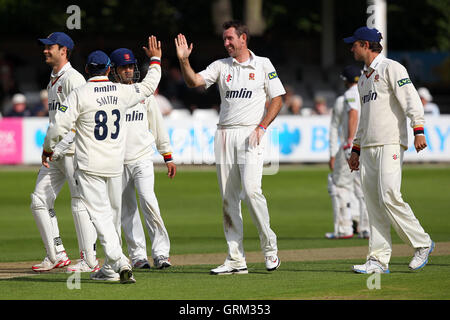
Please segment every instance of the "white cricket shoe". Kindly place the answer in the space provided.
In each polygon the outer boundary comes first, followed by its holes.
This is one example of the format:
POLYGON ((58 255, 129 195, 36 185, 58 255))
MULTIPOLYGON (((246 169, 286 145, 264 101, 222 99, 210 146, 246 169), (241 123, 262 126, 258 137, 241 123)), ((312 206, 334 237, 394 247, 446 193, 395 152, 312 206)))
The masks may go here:
POLYGON ((390 273, 388 267, 384 267, 379 261, 374 258, 370 257, 365 264, 361 265, 355 265, 352 267, 352 271, 356 273, 366 274, 379 273, 390 273))
POLYGON ((133 263, 133 269, 151 269, 149 261, 146 259, 142 259, 133 263))
POLYGON ((52 262, 48 256, 46 256, 42 262, 38 264, 32 266, 32 270, 36 272, 40 272, 49 271, 56 268, 62 268, 70 264, 71 262, 67 255, 65 251, 64 251, 57 253, 55 262, 52 262))
POLYGON ((96 272, 91 273, 90 278, 91 280, 104 281, 120 281, 120 275, 117 273, 109 274, 105 274, 102 269, 100 269, 96 272))
POLYGON ((433 251, 435 247, 435 245, 434 241, 432 241, 430 246, 428 247, 421 248, 417 248, 413 257, 409 265, 409 269, 414 270, 418 270, 423 268, 427 264, 429 256, 433 251))
POLYGON ((99 264, 97 259, 95 267, 91 268, 87 262, 83 259, 79 259, 76 264, 68 266, 67 271, 68 273, 73 272, 96 272, 100 269, 99 264))
POLYGON ((119 271, 120 279, 120 283, 123 284, 129 284, 136 283, 136 281, 134 277, 130 266, 126 265, 124 266, 122 266, 119 271))
POLYGON ((354 234, 352 233, 348 234, 340 233, 329 232, 325 234, 325 238, 330 239, 348 239, 353 238, 354 234))
POLYGON ((162 269, 170 267, 171 265, 169 257, 163 256, 162 255, 157 257, 154 260, 154 267, 158 269, 162 269))
POLYGON ((234 268, 230 266, 224 264, 214 269, 211 269, 210 272, 211 275, 222 275, 241 274, 248 274, 248 270, 247 267, 239 268, 234 268))
POLYGON ((273 271, 279 268, 279 267, 281 263, 280 258, 279 260, 278 256, 267 256, 266 258, 265 256, 265 261, 266 269, 269 271, 273 271))

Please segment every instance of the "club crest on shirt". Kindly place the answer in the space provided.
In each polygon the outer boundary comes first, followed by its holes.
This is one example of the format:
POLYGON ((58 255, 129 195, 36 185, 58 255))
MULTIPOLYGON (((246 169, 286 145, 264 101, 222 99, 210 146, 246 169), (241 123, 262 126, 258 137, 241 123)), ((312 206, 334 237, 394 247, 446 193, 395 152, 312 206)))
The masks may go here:
POLYGON ((379 74, 376 74, 374 78, 374 82, 378 82, 379 80, 379 74))
POLYGON ((228 74, 227 79, 226 77, 226 82, 230 82, 232 78, 231 74, 228 74))
POLYGON ((249 80, 255 80, 255 73, 249 73, 249 80))
POLYGON ((398 159, 398 155, 396 154, 394 154, 392 158, 394 159, 392 160, 397 160, 398 159))
POLYGON ((57 93, 62 93, 62 86, 58 86, 57 91, 57 93))

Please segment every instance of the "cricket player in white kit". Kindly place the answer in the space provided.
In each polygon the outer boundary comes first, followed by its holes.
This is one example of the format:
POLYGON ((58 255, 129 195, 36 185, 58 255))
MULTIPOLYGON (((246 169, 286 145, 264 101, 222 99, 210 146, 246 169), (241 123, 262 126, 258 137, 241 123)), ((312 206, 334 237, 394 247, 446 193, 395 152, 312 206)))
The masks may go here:
POLYGON ((251 216, 259 233, 261 248, 265 257, 266 269, 270 271, 276 270, 280 264, 278 256, 277 237, 270 227, 269 214, 266 201, 261 189, 263 165, 264 132, 277 115, 282 105, 282 97, 285 91, 273 65, 268 58, 257 56, 246 47, 249 34, 247 27, 239 22, 231 21, 223 24, 223 40, 230 57, 213 62, 202 72, 196 74, 190 66, 188 58, 192 51, 193 45, 188 46, 184 35, 179 34, 175 40, 177 54, 185 81, 189 87, 205 86, 207 88, 216 82, 220 91, 221 101, 218 128, 215 135, 214 147, 218 180, 222 199, 224 232, 228 247, 228 255, 223 265, 211 270, 211 274, 239 274, 248 273, 243 245, 243 224, 241 210, 241 198, 246 201, 251 216), (267 98, 271 101, 266 111, 265 106, 267 98))
MULTIPOLYGON (((47 164, 44 151, 42 162, 43 166, 40 168, 34 191, 31 195, 31 209, 46 249, 47 255, 41 263, 33 266, 32 271, 47 271, 55 268, 59 268, 69 265, 70 261, 66 253, 59 233, 59 229, 54 207, 56 197, 67 179, 72 199, 71 205, 81 258, 78 263, 69 267, 67 271, 76 271, 85 272, 98 270, 98 263, 88 267, 84 260, 88 254, 91 261, 96 261, 95 245, 96 239, 96 232, 88 214, 79 210, 78 203, 80 196, 75 186, 74 171, 74 157, 73 132, 69 132, 56 148, 55 161, 47 164)), ((68 60, 75 45, 69 36, 61 32, 55 32, 38 41, 45 46, 43 52, 46 59, 46 63, 53 68, 48 86, 49 119, 50 125, 54 124, 57 110, 72 90, 85 84, 86 82, 83 76, 73 68, 68 60)))
POLYGON ((361 27, 350 37, 343 40, 351 45, 355 60, 365 62, 364 73, 359 80, 358 87, 361 99, 361 114, 358 130, 355 138, 349 163, 350 169, 357 170, 361 167, 361 174, 363 189, 369 215, 370 230, 369 251, 366 264, 352 266, 355 273, 387 273, 392 250, 390 230, 392 225, 401 239, 416 251, 409 265, 410 270, 419 270, 427 264, 429 255, 434 250, 434 243, 422 227, 408 204, 401 197, 401 176, 404 151, 408 148, 407 129, 407 116, 411 121, 411 126, 414 131, 414 145, 417 153, 427 147, 424 132, 424 111, 418 94, 409 77, 407 70, 399 63, 386 57, 380 53, 382 49, 380 42, 382 35, 378 30, 361 27))
MULTIPOLYGON (((125 132, 122 130, 125 124, 126 111, 155 92, 161 76, 160 60, 161 54, 160 44, 153 35, 149 40, 149 48, 144 48, 148 57, 152 57, 147 75, 141 83, 130 85, 116 84, 109 81, 110 63, 109 57, 101 51, 95 51, 89 55, 86 66, 86 71, 90 76, 88 82, 83 86, 74 90, 58 109, 56 116, 56 123, 50 126, 44 145, 44 150, 50 154, 54 151, 56 143, 75 126, 76 131, 75 142, 76 149, 75 158, 76 167, 75 174, 76 183, 81 196, 80 206, 82 210, 87 211, 96 229, 100 242, 104 248, 106 259, 105 264, 111 267, 113 271, 120 274, 120 283, 131 283, 135 282, 128 260, 122 251, 119 226, 121 204, 123 163, 125 151, 125 132)), ((90 277, 95 279, 97 273, 102 273, 101 269, 90 277)), ((94 263, 88 260, 88 264, 94 263)))
MULTIPOLYGON (((164 124, 163 117, 153 94, 128 110, 126 116, 126 123, 127 131, 123 178, 123 187, 121 220, 129 255, 133 268, 141 269, 150 268, 147 256, 146 242, 145 235, 140 217, 136 195, 137 191, 141 208, 152 245, 151 254, 155 268, 162 269, 172 266, 169 259, 170 245, 170 239, 160 213, 158 202, 154 190, 154 171, 152 157, 154 144, 163 157, 168 169, 168 177, 173 178, 176 173, 176 166, 173 162, 172 153, 169 136, 164 124)), ((137 61, 132 51, 126 48, 120 48, 112 52, 110 56, 112 64, 112 73, 113 81, 128 84, 137 83, 140 74, 137 65, 137 61)))
POLYGON ((361 74, 360 68, 355 66, 346 66, 340 75, 344 81, 347 89, 344 94, 338 97, 332 112, 330 127, 330 167, 332 171, 328 177, 328 189, 332 202, 334 222, 334 231, 324 234, 327 239, 347 239, 353 237, 353 220, 358 221, 358 226, 357 231, 360 238, 369 238, 369 231, 367 210, 361 185, 360 172, 353 172, 349 169, 347 161, 350 155, 352 143, 357 129, 361 104, 357 84, 361 74), (342 143, 338 147, 338 139, 342 143), (357 216, 352 216, 356 210, 357 216))

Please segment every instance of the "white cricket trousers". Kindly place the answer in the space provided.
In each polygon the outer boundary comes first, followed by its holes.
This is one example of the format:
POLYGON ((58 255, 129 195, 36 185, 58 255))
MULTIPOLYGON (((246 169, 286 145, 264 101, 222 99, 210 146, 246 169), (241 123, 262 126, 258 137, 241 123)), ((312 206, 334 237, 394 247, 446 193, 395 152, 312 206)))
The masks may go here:
POLYGON ((49 168, 42 166, 39 171, 34 191, 31 195, 31 209, 42 238, 48 256, 52 261, 56 261, 56 253, 60 252, 65 250, 60 237, 57 219, 54 208, 56 198, 67 179, 71 195, 71 207, 75 225, 80 252, 90 253, 90 260, 95 260, 95 251, 96 233, 89 216, 86 211, 78 211, 78 203, 80 196, 75 184, 74 173, 74 155, 66 155, 61 160, 49 162, 49 168))
POLYGON ((145 235, 141 220, 136 197, 136 189, 139 199, 140 207, 141 207, 152 246, 151 253, 153 259, 161 255, 169 258, 170 244, 169 236, 161 216, 157 199, 154 190, 154 167, 151 159, 147 159, 124 165, 123 180, 122 207, 121 221, 128 249, 129 256, 133 263, 139 260, 147 259, 146 242, 145 235))
POLYGON ((341 147, 336 155, 334 169, 331 175, 332 182, 330 180, 328 190, 332 199, 334 215, 334 233, 352 234, 353 230, 353 219, 359 222, 358 232, 369 231, 368 216, 367 209, 361 184, 361 176, 359 171, 353 173, 350 169, 343 149, 341 147))
POLYGON ((381 145, 383 146, 367 147, 361 149, 360 164, 363 191, 365 196, 369 217, 370 233, 368 258, 373 257, 387 267, 390 260, 392 249, 390 227, 392 225, 399 236, 402 240, 413 248, 428 247, 431 243, 430 237, 423 229, 410 207, 402 198, 401 192, 402 166, 404 150, 400 145, 381 145))
POLYGON ((122 188, 122 176, 110 177, 104 177, 88 174, 82 170, 76 169, 75 174, 76 183, 81 197, 81 201, 87 210, 97 232, 98 238, 104 249, 106 258, 104 263, 117 273, 122 266, 129 265, 127 257, 123 254, 121 244, 120 221, 121 194, 122 188))
POLYGON ((265 256, 277 255, 277 237, 270 227, 270 219, 266 200, 262 192, 263 153, 265 138, 257 147, 249 148, 249 135, 256 127, 252 127, 220 128, 216 131, 214 145, 218 182, 222 198, 223 220, 223 225, 225 236, 228 246, 228 255, 224 264, 237 268, 246 267, 245 255, 243 245, 243 221, 241 211, 241 199, 245 200, 251 217, 258 230, 261 248, 265 256))

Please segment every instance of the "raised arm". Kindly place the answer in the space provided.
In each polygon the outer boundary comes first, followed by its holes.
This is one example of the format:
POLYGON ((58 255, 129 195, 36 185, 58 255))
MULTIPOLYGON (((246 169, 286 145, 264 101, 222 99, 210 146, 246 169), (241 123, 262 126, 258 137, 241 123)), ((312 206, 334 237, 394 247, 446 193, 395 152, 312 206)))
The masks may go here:
POLYGON ((206 85, 202 76, 195 72, 190 65, 189 61, 189 57, 193 49, 193 42, 188 46, 186 38, 183 34, 178 34, 177 38, 175 38, 175 42, 177 57, 178 57, 183 77, 188 87, 192 88, 206 85))

